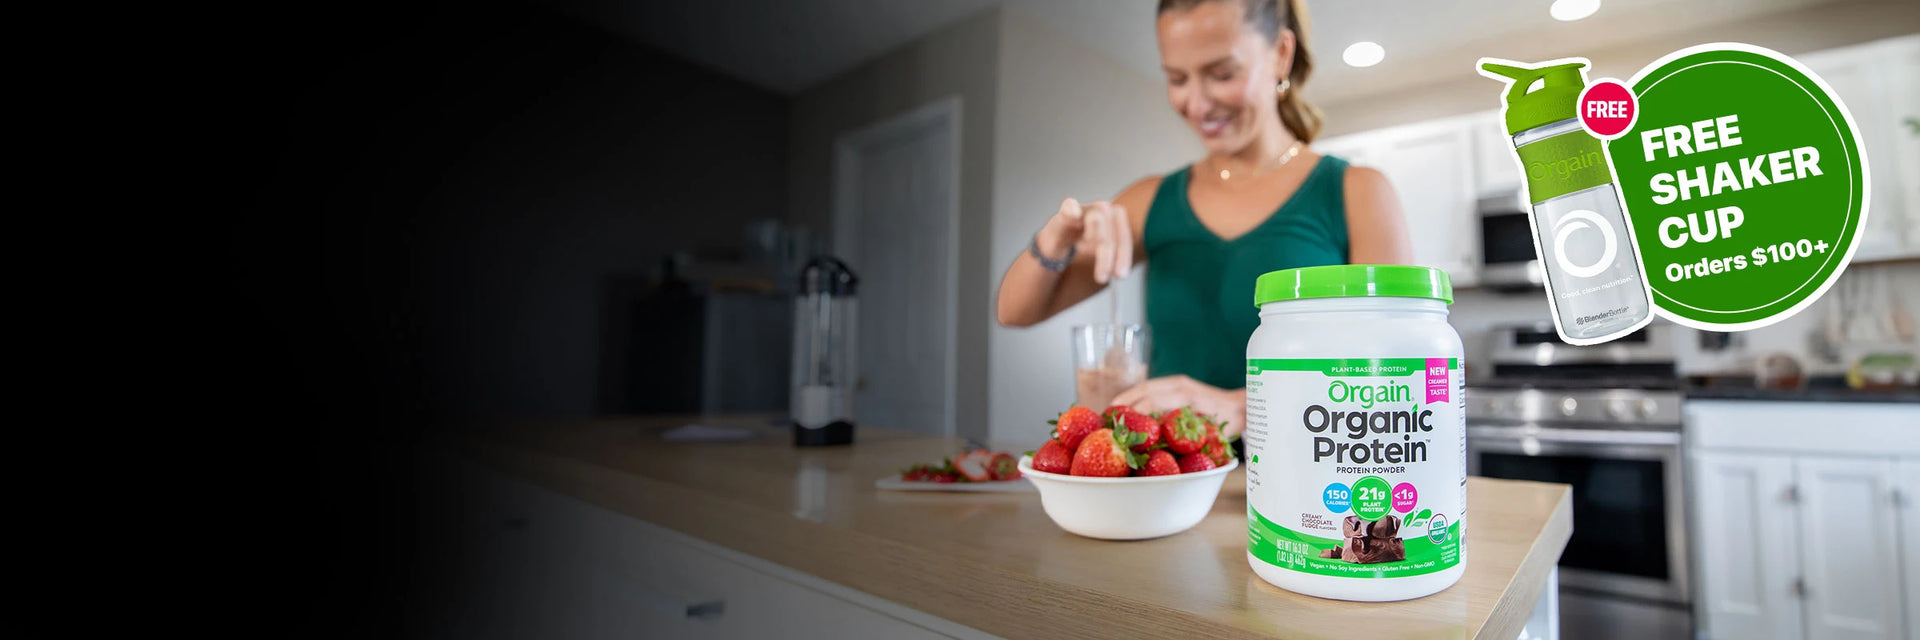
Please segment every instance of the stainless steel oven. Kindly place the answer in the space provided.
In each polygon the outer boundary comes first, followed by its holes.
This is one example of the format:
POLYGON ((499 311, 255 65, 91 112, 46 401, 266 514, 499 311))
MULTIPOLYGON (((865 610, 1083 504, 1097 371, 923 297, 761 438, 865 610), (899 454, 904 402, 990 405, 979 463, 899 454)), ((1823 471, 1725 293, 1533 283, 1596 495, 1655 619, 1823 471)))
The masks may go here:
POLYGON ((1573 487, 1574 531, 1560 561, 1562 637, 1687 638, 1691 633, 1689 562, 1683 468, 1680 398, 1667 326, 1657 324, 1605 345, 1576 347, 1560 343, 1550 324, 1495 328, 1489 336, 1487 360, 1492 373, 1484 379, 1468 381, 1468 471, 1479 476, 1563 483, 1573 487))
POLYGON ((1689 601, 1686 540, 1681 526, 1685 521, 1679 430, 1559 428, 1525 424, 1481 424, 1468 427, 1469 472, 1474 475, 1561 483, 1573 485, 1575 531, 1560 559, 1561 579, 1565 585, 1606 593, 1683 604, 1689 601))

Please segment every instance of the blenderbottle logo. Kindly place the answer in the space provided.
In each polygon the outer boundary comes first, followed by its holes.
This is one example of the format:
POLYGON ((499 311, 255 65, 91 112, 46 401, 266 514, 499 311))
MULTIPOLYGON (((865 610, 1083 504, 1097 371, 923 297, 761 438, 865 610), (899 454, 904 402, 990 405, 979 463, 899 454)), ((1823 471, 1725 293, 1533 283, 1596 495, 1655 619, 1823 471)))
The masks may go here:
POLYGON ((1594 211, 1576 210, 1564 214, 1554 226, 1554 259, 1562 271, 1568 275, 1580 278, 1591 278, 1607 271, 1617 257, 1618 239, 1610 224, 1594 211), (1568 240, 1577 232, 1589 228, 1598 230, 1603 245, 1601 253, 1597 261, 1587 265, 1574 264, 1568 257, 1567 246, 1568 240))

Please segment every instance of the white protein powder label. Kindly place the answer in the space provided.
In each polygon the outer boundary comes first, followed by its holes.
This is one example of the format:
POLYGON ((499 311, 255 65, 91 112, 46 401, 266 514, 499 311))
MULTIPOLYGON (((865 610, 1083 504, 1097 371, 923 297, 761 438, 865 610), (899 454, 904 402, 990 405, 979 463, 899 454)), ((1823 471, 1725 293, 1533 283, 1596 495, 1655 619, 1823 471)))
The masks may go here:
POLYGON ((1463 542, 1466 475, 1463 382, 1459 358, 1363 358, 1359 359, 1249 359, 1247 373, 1247 425, 1243 436, 1247 460, 1249 552, 1261 561, 1290 570, 1337 577, 1394 578, 1439 572, 1459 564, 1463 542))

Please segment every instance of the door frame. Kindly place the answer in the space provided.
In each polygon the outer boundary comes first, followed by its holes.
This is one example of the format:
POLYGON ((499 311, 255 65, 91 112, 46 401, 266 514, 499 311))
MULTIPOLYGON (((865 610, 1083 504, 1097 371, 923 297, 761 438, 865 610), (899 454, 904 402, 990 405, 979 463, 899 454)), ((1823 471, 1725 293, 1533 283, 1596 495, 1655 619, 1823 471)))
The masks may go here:
MULTIPOLYGON (((833 245, 837 254, 852 264, 859 260, 854 233, 858 223, 858 208, 860 153, 865 148, 908 132, 944 123, 950 138, 949 159, 952 186, 946 206, 948 255, 946 293, 950 314, 945 326, 946 382, 943 394, 945 407, 942 419, 943 437, 953 437, 957 432, 956 420, 958 376, 957 332, 959 303, 959 202, 961 187, 961 150, 962 98, 955 95, 935 100, 904 112, 836 136, 832 207, 833 245)), ((886 425, 897 429, 903 425, 886 425)))

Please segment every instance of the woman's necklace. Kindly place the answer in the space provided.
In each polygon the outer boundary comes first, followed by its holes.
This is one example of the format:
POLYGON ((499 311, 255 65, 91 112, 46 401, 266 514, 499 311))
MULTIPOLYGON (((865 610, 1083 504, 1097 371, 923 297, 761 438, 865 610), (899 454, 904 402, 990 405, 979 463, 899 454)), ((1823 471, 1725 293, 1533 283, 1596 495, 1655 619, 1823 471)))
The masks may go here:
MULTIPOLYGON (((1267 172, 1284 166, 1297 156, 1303 146, 1297 139, 1279 158, 1277 163, 1264 169, 1242 175, 1242 179, 1251 179, 1267 172)), ((1234 176, 1231 171, 1225 168, 1221 168, 1218 173, 1219 177, 1223 182, 1231 180, 1234 176)))

